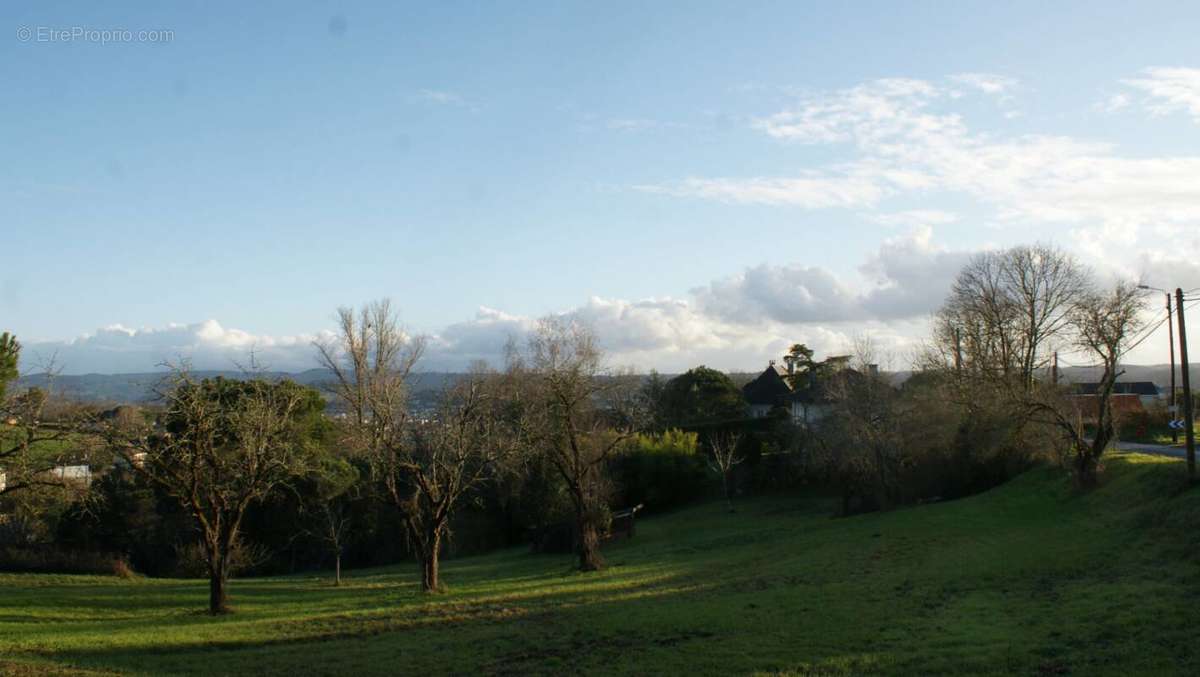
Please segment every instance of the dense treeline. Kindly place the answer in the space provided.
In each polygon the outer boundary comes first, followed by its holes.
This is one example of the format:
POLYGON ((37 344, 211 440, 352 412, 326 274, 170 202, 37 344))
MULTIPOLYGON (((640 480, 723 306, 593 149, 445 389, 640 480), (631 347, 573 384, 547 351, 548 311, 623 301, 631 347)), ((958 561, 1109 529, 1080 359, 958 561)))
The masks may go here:
MULTIPOLYGON (((439 558, 529 542, 541 549, 570 548, 581 570, 600 569, 614 510, 636 507, 663 512, 704 498, 723 496, 734 511, 738 495, 768 491, 823 491, 839 495, 841 514, 965 496, 997 485, 1042 459, 1057 459, 1072 469, 1083 488, 1097 482, 1101 456, 1117 425, 1108 403, 1123 355, 1141 330, 1140 295, 1126 282, 1103 288, 1068 255, 1048 247, 1020 247, 976 256, 958 276, 910 379, 898 385, 879 372, 870 341, 860 341, 849 358, 819 360, 801 343, 784 356, 788 392, 766 416, 752 417, 740 388, 719 371, 700 366, 670 380, 611 370, 588 327, 558 316, 543 320, 525 345, 510 345, 502 368, 476 365, 427 406, 413 407, 410 381, 424 350, 423 340, 403 332, 388 302, 339 311, 339 332, 315 350, 334 380, 325 385, 335 409, 314 388, 249 372, 243 379, 197 378, 176 369, 154 406, 97 411, 63 404, 39 389, 0 393, 4 410, 0 447, 0 566, 16 569, 100 570, 161 576, 207 576, 213 613, 227 610, 230 576, 332 568, 338 582, 344 570, 416 558, 425 591, 440 590, 439 558), (1103 366, 1095 418, 1087 427, 1048 365, 1052 351, 1071 348, 1103 366)), ((0 388, 16 378, 20 344, 7 334, 0 338, 0 388)))

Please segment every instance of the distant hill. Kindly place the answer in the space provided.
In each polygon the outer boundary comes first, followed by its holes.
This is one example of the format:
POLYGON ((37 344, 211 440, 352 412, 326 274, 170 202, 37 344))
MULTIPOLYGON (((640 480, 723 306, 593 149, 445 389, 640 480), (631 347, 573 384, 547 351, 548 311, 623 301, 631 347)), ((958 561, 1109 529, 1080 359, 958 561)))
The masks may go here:
MULTIPOLYGON (((60 375, 49 379, 43 375, 29 375, 21 377, 17 383, 18 388, 29 387, 48 388, 59 394, 82 402, 128 403, 147 403, 157 399, 156 390, 168 373, 163 371, 142 373, 118 374, 60 375)), ((457 378, 457 374, 445 372, 425 372, 415 374, 410 381, 415 396, 422 399, 435 393, 457 378)), ((302 384, 309 385, 322 389, 334 379, 332 372, 324 369, 312 369, 298 373, 267 372, 263 375, 269 378, 287 378, 302 384)), ((214 378, 219 376, 234 379, 244 378, 243 372, 231 370, 227 371, 192 371, 196 378, 214 378)))
MULTIPOLYGON (((1170 388, 1170 366, 1166 364, 1160 365, 1121 365, 1124 373, 1119 376, 1118 381, 1130 382, 1137 381, 1151 381, 1164 390, 1170 388)), ((1098 381, 1103 370, 1098 367, 1063 367, 1061 371, 1063 380, 1070 382, 1094 382, 1098 381)), ((1192 364, 1190 368, 1190 378, 1193 391, 1200 389, 1200 365, 1192 364)), ((1176 364, 1176 388, 1182 388, 1180 367, 1176 364)))
MULTIPOLYGON (((52 388, 55 392, 82 402, 127 403, 147 403, 156 399, 155 390, 167 374, 166 372, 146 372, 148 373, 64 375, 53 378, 52 388)), ((461 375, 453 372, 422 372, 414 375, 411 381, 414 396, 421 401, 430 401, 436 393, 461 375)), ((1170 374, 1168 365, 1125 365, 1120 381, 1150 381, 1164 389, 1169 388, 1170 374)), ((333 380, 332 372, 322 369, 313 369, 297 373, 267 372, 266 376, 273 378, 289 378, 299 383, 320 388, 333 380)), ((1063 380, 1069 382, 1095 382, 1100 376, 1100 368, 1076 367, 1064 367, 1061 371, 1063 380)), ((18 380, 18 387, 48 387, 47 378, 41 375, 27 375, 18 380)), ((192 375, 203 378, 222 376, 228 378, 242 378, 243 372, 230 370, 226 371, 195 371, 192 375)), ((735 372, 729 375, 739 387, 757 376, 758 372, 749 373, 735 372)), ((1191 378, 1194 389, 1200 389, 1200 365, 1191 365, 1191 378)), ((907 370, 889 373, 893 381, 899 383, 911 375, 907 370)), ((661 374, 664 379, 672 378, 673 374, 661 374)))

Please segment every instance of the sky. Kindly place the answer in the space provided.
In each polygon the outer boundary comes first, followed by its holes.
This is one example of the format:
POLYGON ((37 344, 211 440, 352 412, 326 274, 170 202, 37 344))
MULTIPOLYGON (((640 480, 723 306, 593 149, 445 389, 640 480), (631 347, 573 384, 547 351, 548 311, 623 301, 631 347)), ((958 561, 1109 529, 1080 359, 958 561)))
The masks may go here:
MULTIPOLYGON (((335 309, 387 297, 400 309, 406 330, 429 337, 426 369, 459 369, 474 359, 497 359, 508 337, 523 337, 541 316, 564 313, 592 325, 613 364, 672 372, 702 364, 728 370, 757 370, 799 341, 824 354, 844 352, 857 337, 869 337, 898 369, 906 364, 960 266, 975 252, 1038 241, 1071 251, 1101 276, 1126 276, 1163 288, 1200 288, 1200 52, 1194 43, 1200 4, 1180 3, 687 2, 644 3, 8 2, 0 10, 0 154, 0 327, 22 339, 26 372, 53 355, 64 373, 147 371, 184 356, 199 368, 230 368, 253 351, 268 367, 291 371, 317 366, 311 343, 333 329, 335 309)), ((1164 329, 1138 346, 1130 361, 1166 362, 1164 329)))

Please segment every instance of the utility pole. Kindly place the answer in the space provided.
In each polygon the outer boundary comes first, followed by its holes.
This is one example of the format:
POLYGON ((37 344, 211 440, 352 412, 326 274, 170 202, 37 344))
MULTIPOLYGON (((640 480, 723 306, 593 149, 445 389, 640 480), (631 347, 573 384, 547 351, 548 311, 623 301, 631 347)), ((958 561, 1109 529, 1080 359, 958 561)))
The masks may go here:
POLYGON ((1190 381, 1184 306, 1184 296, 1181 288, 1176 288, 1176 310, 1179 328, 1181 375, 1183 391, 1184 421, 1189 480, 1194 482, 1196 478, 1195 469, 1196 460, 1195 455, 1194 421, 1190 381))
MULTIPOLYGON (((1164 293, 1166 303, 1170 361, 1170 384, 1169 407, 1169 419, 1172 424, 1177 419, 1178 410, 1175 375, 1175 345, 1173 331, 1172 295, 1169 291, 1139 283, 1138 289, 1153 291, 1158 291, 1164 293)), ((1171 426, 1172 444, 1178 443, 1178 429, 1171 426)), ((1181 327, 1183 321, 1180 317, 1181 327)), ((1182 304, 1179 311, 1182 312, 1182 304)))
POLYGON ((1059 382, 1058 350, 1053 352, 1052 375, 1052 383, 1056 386, 1059 382))
MULTIPOLYGON (((1166 296, 1167 322, 1169 338, 1170 370, 1170 396, 1169 398, 1170 414, 1169 418, 1173 421, 1178 415, 1175 376, 1175 360, 1174 337, 1171 296, 1167 291, 1166 296)), ((1172 444, 1178 443, 1178 428, 1171 427, 1172 444)))

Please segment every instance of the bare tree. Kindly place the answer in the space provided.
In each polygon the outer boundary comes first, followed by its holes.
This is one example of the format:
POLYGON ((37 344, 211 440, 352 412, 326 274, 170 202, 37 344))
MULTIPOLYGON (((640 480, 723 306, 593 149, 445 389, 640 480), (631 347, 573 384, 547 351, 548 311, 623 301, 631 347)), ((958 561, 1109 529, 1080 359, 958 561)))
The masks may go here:
POLYGON ((1004 253, 1003 270, 1008 293, 1020 314, 1018 325, 1018 368, 1023 385, 1031 388, 1037 371, 1045 367, 1049 358, 1043 349, 1047 342, 1059 336, 1069 328, 1071 316, 1076 304, 1087 292, 1089 282, 1087 272, 1067 252, 1046 245, 1016 246, 1004 253))
POLYGON ((328 547, 334 559, 335 569, 334 585, 341 585, 342 557, 353 526, 352 514, 347 501, 355 495, 359 476, 357 469, 343 458, 328 457, 323 459, 316 468, 315 491, 317 521, 315 528, 308 530, 328 547))
POLYGON ((334 374, 334 380, 328 387, 347 410, 359 444, 366 453, 377 453, 383 440, 405 425, 408 418, 408 377, 424 352, 425 340, 421 337, 410 336, 403 331, 389 300, 385 299, 365 305, 357 314, 353 308, 340 308, 337 313, 338 331, 335 337, 315 343, 320 363, 334 374))
POLYGON ((522 384, 524 425, 539 452, 544 453, 566 485, 573 506, 580 571, 601 570, 605 565, 600 549, 600 539, 608 520, 606 463, 617 448, 636 432, 639 419, 636 404, 636 385, 631 379, 610 373, 603 367, 603 355, 591 330, 577 322, 553 315, 540 321, 529 342, 526 356, 510 355, 509 377, 522 384))
POLYGON ((477 365, 470 375, 444 392, 438 409, 430 420, 412 421, 400 435, 386 439, 381 453, 373 457, 377 473, 382 479, 390 500, 400 510, 409 540, 422 564, 422 589, 428 593, 441 590, 439 571, 440 553, 449 531, 451 516, 462 499, 492 477, 497 466, 510 452, 519 438, 502 413, 497 379, 481 365, 477 365))
MULTIPOLYGON (((337 310, 338 332, 327 340, 315 342, 320 363, 334 375, 334 381, 327 386, 337 400, 346 410, 349 422, 340 428, 345 434, 342 441, 351 451, 362 455, 369 461, 373 478, 383 484, 390 475, 387 470, 394 465, 392 454, 406 434, 410 419, 408 378, 423 353, 424 339, 407 335, 400 326, 397 315, 387 298, 366 304, 358 311, 347 306, 337 310)), ((338 542, 330 544, 337 552, 341 550, 339 526, 345 526, 340 516, 322 507, 326 538, 334 537, 338 542)), ((340 569, 340 555, 334 563, 340 569)), ((340 571, 334 574, 340 579, 340 571)))
POLYGON ((1043 244, 982 253, 976 256, 961 270, 954 283, 949 297, 935 318, 933 347, 926 360, 954 366, 956 372, 974 379, 1011 380, 1027 390, 1033 386, 1036 374, 1046 366, 1049 357, 1047 346, 1068 331, 1071 310, 1087 289, 1088 273, 1066 252, 1043 244))
POLYGON ((322 528, 322 537, 334 556, 335 567, 334 586, 340 586, 342 581, 342 558, 344 554, 347 540, 352 529, 352 518, 344 502, 334 500, 321 504, 322 528))
POLYGON ((1070 398, 1055 384, 1049 383, 1029 393, 1023 402, 1033 417, 1056 426, 1061 431, 1069 446, 1072 466, 1077 482, 1081 487, 1088 488, 1096 485, 1100 459, 1116 433, 1111 400, 1116 380, 1121 374, 1120 363, 1144 323, 1141 314, 1145 295, 1132 282, 1120 281, 1107 291, 1091 291, 1081 296, 1074 304, 1069 320, 1076 348, 1099 361, 1102 372, 1092 406, 1086 407, 1095 417, 1094 432, 1089 440, 1084 428, 1083 403, 1077 398, 1070 398))
POLYGON ((110 445, 131 469, 163 488, 189 512, 199 528, 210 582, 209 612, 215 614, 229 611, 227 585, 239 539, 240 527, 247 508, 306 470, 308 457, 301 421, 319 414, 324 405, 318 393, 291 382, 270 383, 259 379, 240 381, 221 379, 194 381, 186 371, 175 371, 161 394, 165 401, 165 412, 157 427, 109 427, 107 433, 110 445))
POLYGON ((489 387, 492 377, 480 368, 461 384, 445 392, 437 414, 428 421, 416 420, 409 411, 407 380, 424 349, 424 341, 404 334, 388 301, 378 301, 357 313, 345 307, 339 311, 340 331, 336 340, 317 345, 322 363, 335 374, 334 393, 348 408, 353 430, 387 501, 399 511, 407 538, 422 563, 422 589, 430 593, 440 588, 439 559, 453 509, 462 497, 486 479, 497 456, 505 449, 495 392, 489 387))
POLYGON ((905 455, 911 432, 907 404, 898 393, 878 372, 875 346, 868 338, 858 338, 855 342, 851 368, 825 375, 822 386, 832 402, 829 414, 821 423, 819 436, 824 444, 835 450, 837 471, 843 485, 843 501, 848 505, 849 495, 860 492, 871 493, 880 509, 888 509, 899 500, 899 471, 905 455))
POLYGON ((733 504, 733 496, 734 492, 733 479, 734 468, 745 460, 740 453, 739 445, 741 437, 736 433, 715 433, 708 438, 708 445, 710 450, 709 467, 720 475, 729 513, 735 512, 733 504))

